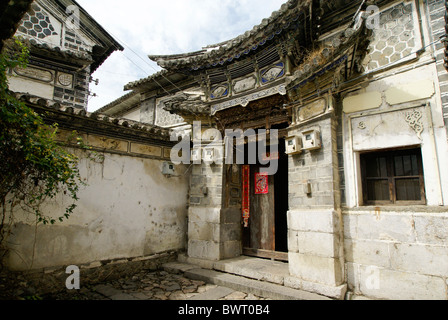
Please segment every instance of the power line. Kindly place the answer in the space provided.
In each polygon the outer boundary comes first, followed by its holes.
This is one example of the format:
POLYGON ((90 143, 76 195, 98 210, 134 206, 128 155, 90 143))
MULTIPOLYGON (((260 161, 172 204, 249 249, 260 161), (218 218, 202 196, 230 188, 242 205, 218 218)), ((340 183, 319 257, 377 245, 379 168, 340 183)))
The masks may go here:
MULTIPOLYGON (((144 59, 127 44, 123 41, 121 40, 113 34, 108 31, 106 32, 108 32, 115 38, 131 51, 136 56, 146 64, 150 67, 156 72, 160 71, 158 70, 151 64, 145 59, 144 59)), ((184 91, 180 88, 168 78, 163 74, 160 75, 164 78, 179 91, 183 92, 184 91)), ((167 92, 163 87, 161 88, 164 89, 165 92, 167 92)), ((156 83, 158 82, 155 79, 156 83)))

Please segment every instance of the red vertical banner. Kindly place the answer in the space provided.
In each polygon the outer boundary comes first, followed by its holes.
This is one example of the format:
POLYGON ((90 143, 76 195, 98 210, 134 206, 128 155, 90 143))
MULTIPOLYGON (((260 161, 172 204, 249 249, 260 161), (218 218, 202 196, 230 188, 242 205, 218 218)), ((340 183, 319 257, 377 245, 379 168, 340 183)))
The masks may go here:
POLYGON ((242 215, 245 229, 249 226, 250 210, 250 166, 248 165, 243 165, 242 168, 242 184, 243 182, 242 191, 242 215))

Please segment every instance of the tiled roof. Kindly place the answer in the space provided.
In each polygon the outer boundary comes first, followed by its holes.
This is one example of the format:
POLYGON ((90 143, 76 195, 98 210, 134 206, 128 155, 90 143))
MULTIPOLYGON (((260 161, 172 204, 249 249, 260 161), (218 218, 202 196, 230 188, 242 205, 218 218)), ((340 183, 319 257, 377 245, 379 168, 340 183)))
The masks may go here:
MULTIPOLYGON (((128 107, 133 105, 135 100, 135 102, 140 102, 140 95, 137 91, 132 91, 128 93, 119 98, 105 106, 100 109, 97 110, 96 113, 107 113, 123 104, 127 106, 128 107)), ((121 107, 120 109, 119 113, 121 111, 121 107)))
MULTIPOLYGON (((97 121, 98 125, 102 124, 106 125, 110 128, 115 127, 116 129, 131 130, 143 136, 157 140, 170 141, 171 130, 152 125, 126 119, 118 118, 114 118, 97 112, 93 113, 90 113, 85 110, 80 108, 68 107, 55 101, 23 93, 15 93, 16 97, 20 100, 30 104, 44 109, 50 112, 53 112, 70 117, 75 117, 81 119, 93 121, 97 121)), ((73 120, 69 120, 70 124, 73 120)))
POLYGON ((87 52, 63 50, 61 47, 56 47, 50 46, 45 43, 39 43, 33 39, 30 39, 29 41, 31 45, 33 53, 44 52, 46 57, 60 59, 66 61, 77 61, 85 63, 86 62, 92 63, 94 61, 92 55, 87 52))
POLYGON ((140 85, 145 84, 143 83, 148 83, 159 78, 161 78, 164 76, 168 76, 168 71, 166 70, 162 70, 160 71, 155 73, 151 75, 146 78, 141 79, 130 83, 126 85, 125 84, 124 90, 131 90, 140 85))
POLYGON ((89 33, 96 39, 101 43, 101 47, 96 51, 94 47, 93 58, 93 62, 91 65, 91 73, 95 72, 108 58, 114 51, 123 51, 124 47, 105 30, 93 17, 74 0, 52 0, 58 5, 62 7, 65 12, 67 7, 71 5, 75 5, 79 8, 80 12, 80 22, 89 33))

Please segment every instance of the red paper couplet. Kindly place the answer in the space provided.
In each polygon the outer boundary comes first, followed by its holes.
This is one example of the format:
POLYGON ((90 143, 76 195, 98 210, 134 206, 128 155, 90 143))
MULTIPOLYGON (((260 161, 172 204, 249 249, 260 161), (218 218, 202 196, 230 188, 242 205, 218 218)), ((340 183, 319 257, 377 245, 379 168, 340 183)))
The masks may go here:
POLYGON ((245 164, 242 168, 242 174, 243 188, 242 193, 243 197, 242 202, 242 214, 243 218, 244 226, 246 229, 249 225, 250 211, 250 166, 245 164))

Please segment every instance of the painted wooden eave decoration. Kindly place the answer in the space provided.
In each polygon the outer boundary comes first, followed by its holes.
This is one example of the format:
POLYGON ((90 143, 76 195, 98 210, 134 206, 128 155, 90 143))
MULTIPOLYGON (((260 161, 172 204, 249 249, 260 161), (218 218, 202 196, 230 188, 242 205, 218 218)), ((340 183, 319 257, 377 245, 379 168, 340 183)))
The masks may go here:
MULTIPOLYGON (((320 77, 327 73, 335 73, 336 69, 348 66, 346 69, 353 69, 358 60, 362 60, 363 54, 365 54, 368 42, 368 31, 365 27, 363 21, 359 21, 357 25, 346 29, 341 36, 333 39, 332 43, 324 47, 320 47, 312 52, 296 69, 293 75, 289 76, 285 76, 284 71, 284 65, 280 68, 283 73, 280 75, 277 85, 258 88, 251 94, 230 99, 211 99, 207 100, 200 96, 191 96, 184 94, 172 97, 165 102, 165 110, 185 117, 193 115, 199 116, 203 116, 208 113, 209 117, 213 117, 217 112, 239 106, 245 107, 252 101, 278 94, 283 95, 289 94, 290 97, 295 97, 300 94, 300 88, 320 77)), ((228 88, 224 83, 215 87, 215 92, 222 86, 222 92, 219 96, 226 97, 231 94, 227 93, 228 88)), ((338 84, 335 80, 331 84, 335 89, 338 84)), ((319 89, 316 89, 312 94, 318 94, 319 89)))
POLYGON ((163 142, 169 142, 172 131, 167 129, 152 125, 121 118, 116 118, 96 112, 90 113, 83 109, 70 107, 65 106, 55 101, 41 98, 24 93, 15 93, 16 98, 24 102, 44 115, 44 118, 51 124, 57 122, 60 128, 72 130, 79 128, 79 131, 99 132, 104 134, 117 136, 126 134, 134 136, 144 140, 151 140, 163 142))
POLYGON ((290 0, 281 6, 280 10, 274 12, 270 18, 265 19, 251 30, 231 40, 218 44, 205 47, 203 50, 190 53, 171 55, 150 55, 149 58, 157 63, 161 67, 169 70, 186 71, 194 71, 222 66, 247 56, 270 43, 278 36, 290 28, 297 28, 305 24, 312 10, 313 1, 309 0, 290 0))
POLYGON ((185 117, 195 117, 199 118, 204 117, 208 117, 210 114, 210 107, 204 103, 200 97, 192 96, 186 94, 182 94, 174 97, 169 100, 165 102, 164 110, 165 110, 173 114, 176 114, 185 117))
POLYGON ((362 60, 367 53, 370 35, 372 31, 365 27, 365 18, 361 12, 360 19, 354 25, 348 28, 342 33, 340 37, 335 38, 331 43, 317 49, 309 55, 297 69, 292 76, 287 79, 287 84, 286 89, 290 99, 304 99, 306 94, 302 93, 302 88, 308 85, 315 85, 313 95, 321 95, 325 89, 335 91, 340 87, 342 81, 349 79, 354 74, 362 71, 358 70, 362 60), (324 85, 317 84, 319 78, 322 78, 329 74, 331 83, 324 85))

